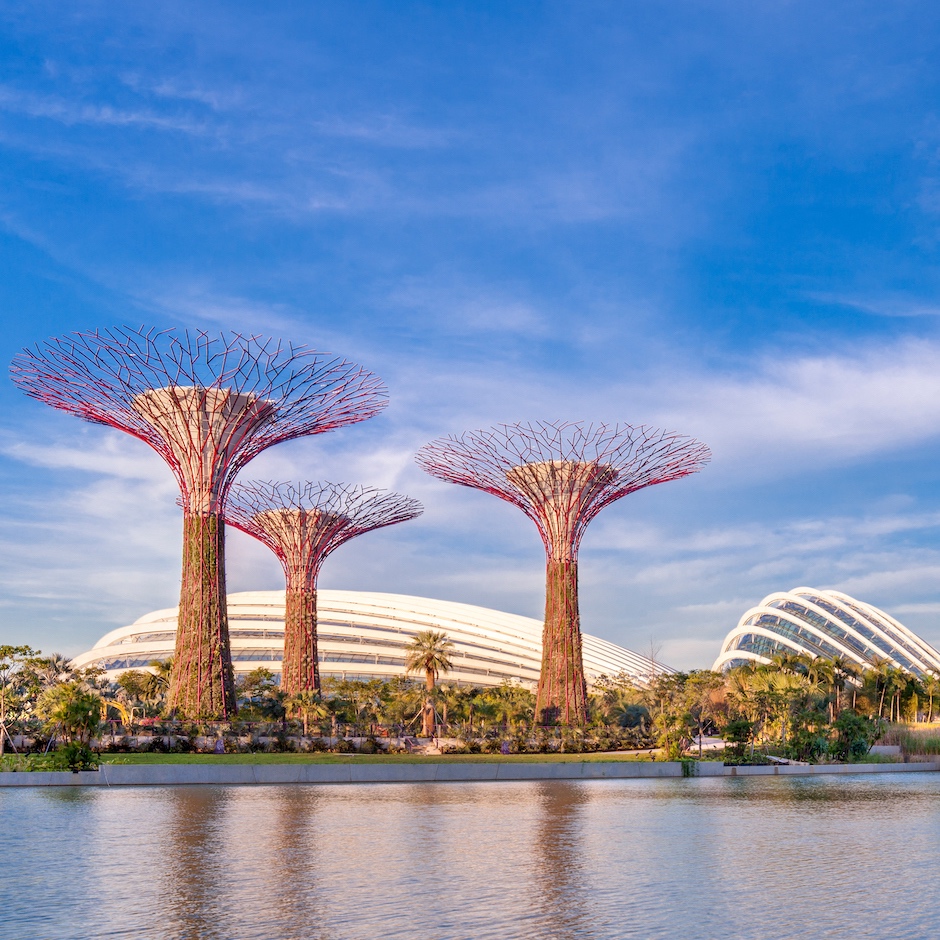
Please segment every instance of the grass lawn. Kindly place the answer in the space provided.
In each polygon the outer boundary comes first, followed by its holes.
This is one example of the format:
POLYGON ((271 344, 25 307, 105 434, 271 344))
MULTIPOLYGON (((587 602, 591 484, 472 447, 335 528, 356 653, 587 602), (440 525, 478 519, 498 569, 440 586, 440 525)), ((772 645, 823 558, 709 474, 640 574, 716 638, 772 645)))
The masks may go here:
POLYGON ((137 765, 170 764, 248 764, 252 765, 310 763, 323 764, 366 763, 399 764, 480 762, 489 763, 533 763, 617 761, 650 760, 648 753, 644 752, 604 752, 580 754, 538 754, 516 755, 486 754, 453 755, 377 754, 304 754, 292 753, 216 754, 163 754, 153 753, 101 754, 101 762, 137 765))

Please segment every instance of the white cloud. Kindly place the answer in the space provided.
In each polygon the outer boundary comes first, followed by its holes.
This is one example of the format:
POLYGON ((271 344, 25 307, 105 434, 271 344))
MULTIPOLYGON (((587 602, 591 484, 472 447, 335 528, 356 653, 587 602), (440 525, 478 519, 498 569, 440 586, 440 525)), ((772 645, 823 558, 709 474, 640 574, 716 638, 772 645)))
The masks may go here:
POLYGON ((9 86, 0 86, 0 109, 23 114, 36 118, 45 118, 67 125, 83 124, 113 127, 133 127, 198 135, 205 132, 207 126, 184 115, 167 115, 144 109, 123 109, 109 105, 85 103, 19 91, 9 86))
POLYGON ((884 347, 855 346, 826 356, 800 354, 799 348, 787 347, 740 365, 741 375, 700 375, 686 373, 682 381, 657 384, 642 398, 663 403, 653 407, 660 423, 692 433, 711 445, 716 465, 750 477, 776 477, 824 465, 844 464, 935 439, 940 435, 940 348, 935 343, 907 341, 884 347))

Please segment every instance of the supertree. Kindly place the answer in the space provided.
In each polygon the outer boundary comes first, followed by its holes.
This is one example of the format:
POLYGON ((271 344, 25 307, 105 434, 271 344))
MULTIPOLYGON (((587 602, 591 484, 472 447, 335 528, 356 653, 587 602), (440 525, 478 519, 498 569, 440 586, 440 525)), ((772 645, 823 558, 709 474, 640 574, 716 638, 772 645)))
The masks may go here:
POLYGON ((236 473, 265 448, 296 437, 324 432, 368 418, 381 411, 388 399, 380 378, 344 360, 300 346, 256 336, 118 328, 110 330, 72 333, 24 350, 12 360, 12 379, 27 395, 87 420, 122 430, 147 443, 167 462, 178 480, 183 511, 183 556, 178 628, 168 698, 168 705, 184 718, 229 717, 236 708, 225 596, 223 504, 236 473))
POLYGON ((416 518, 423 511, 419 501, 403 495, 354 485, 309 482, 298 484, 257 482, 239 483, 233 485, 225 510, 225 521, 262 542, 274 552, 283 567, 286 581, 285 616, 285 637, 281 685, 287 694, 320 690, 317 648, 317 579, 324 559, 343 543, 367 532, 416 518))
POLYGON ((711 457, 707 446, 689 437, 643 426, 548 422, 508 425, 433 440, 417 453, 417 463, 439 479, 486 491, 519 507, 536 524, 546 549, 547 569, 542 665, 536 700, 536 717, 542 723, 582 724, 586 719, 586 686, 582 661, 578 595, 578 550, 587 525, 606 505, 643 487, 676 479, 697 471, 711 457))

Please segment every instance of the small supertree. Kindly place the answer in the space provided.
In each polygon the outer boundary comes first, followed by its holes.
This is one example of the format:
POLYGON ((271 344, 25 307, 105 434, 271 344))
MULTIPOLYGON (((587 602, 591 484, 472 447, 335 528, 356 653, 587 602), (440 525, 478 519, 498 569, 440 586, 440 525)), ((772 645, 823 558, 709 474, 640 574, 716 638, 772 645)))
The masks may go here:
POLYGON ((224 518, 233 526, 256 538, 270 548, 282 564, 286 581, 285 616, 285 637, 281 685, 288 695, 320 690, 317 643, 317 580, 323 560, 344 542, 375 529, 414 519, 422 512, 421 504, 410 497, 360 486, 308 482, 295 485, 286 483, 240 482, 233 485, 224 518))
POLYGON ((223 505, 235 474, 266 447, 300 436, 320 433, 369 418, 386 406, 386 390, 378 377, 349 362, 304 347, 255 336, 119 328, 114 330, 76 333, 48 340, 15 356, 11 368, 13 381, 30 396, 87 420, 122 430, 149 444, 169 465, 179 482, 183 512, 183 559, 178 628, 167 705, 185 719, 229 717, 236 707, 225 598, 223 505))
POLYGON ((542 723, 582 724, 586 719, 586 686, 582 660, 578 597, 578 549, 588 523, 608 504, 645 486, 680 478, 696 471, 711 457, 707 446, 686 436, 642 426, 547 422, 508 425, 442 438, 425 445, 417 454, 417 462, 427 472, 443 480, 486 491, 517 506, 536 523, 547 553, 547 575, 542 664, 536 703, 536 719, 542 723))

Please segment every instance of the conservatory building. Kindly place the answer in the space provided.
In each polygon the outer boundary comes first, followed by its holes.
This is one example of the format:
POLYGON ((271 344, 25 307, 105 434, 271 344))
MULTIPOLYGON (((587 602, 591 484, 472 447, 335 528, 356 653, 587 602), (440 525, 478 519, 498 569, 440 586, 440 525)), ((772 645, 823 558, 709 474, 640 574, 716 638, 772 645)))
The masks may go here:
POLYGON ((789 591, 770 594, 743 615, 738 624, 727 636, 713 668, 720 670, 751 662, 767 663, 778 653, 801 653, 833 659, 843 658, 862 667, 869 667, 883 661, 920 677, 931 671, 940 671, 940 653, 884 611, 840 592, 801 587, 789 591))
MULTIPOLYGON (((453 644, 452 667, 444 681, 467 686, 497 686, 507 680, 534 688, 540 673, 543 624, 535 619, 465 604, 403 595, 333 590, 318 590, 318 649, 321 677, 362 680, 387 679, 405 674, 406 647, 418 633, 429 630, 445 633, 453 644)), ((285 592, 281 591, 230 593, 227 598, 232 657, 236 676, 263 666, 279 674, 283 652, 285 592)), ((146 668, 153 660, 165 660, 174 654, 177 620, 177 607, 148 613, 130 625, 115 630, 102 637, 93 648, 72 660, 76 667, 98 666, 112 679, 125 670, 146 668)), ((583 663, 589 685, 601 675, 613 676, 624 672, 640 683, 672 669, 602 639, 583 634, 583 663)))

